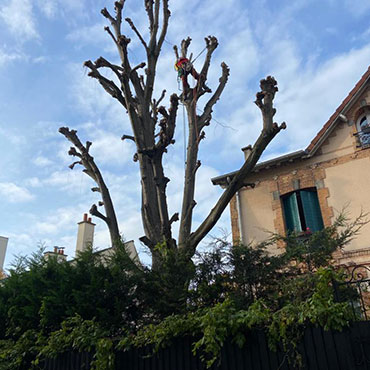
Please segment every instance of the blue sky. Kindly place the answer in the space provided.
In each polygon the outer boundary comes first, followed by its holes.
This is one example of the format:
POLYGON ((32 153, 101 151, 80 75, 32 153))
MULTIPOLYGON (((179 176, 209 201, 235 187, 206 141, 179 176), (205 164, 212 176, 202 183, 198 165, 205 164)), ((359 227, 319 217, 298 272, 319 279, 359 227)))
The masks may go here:
MULTIPOLYGON (((130 133, 129 123, 123 109, 105 93, 97 83, 88 77, 82 62, 88 59, 96 60, 101 55, 113 62, 117 61, 117 54, 111 41, 103 29, 106 23, 99 10, 105 6, 112 10, 113 0, 0 0, 0 235, 9 237, 6 265, 18 254, 27 254, 35 250, 39 244, 64 246, 68 255, 73 256, 78 223, 98 197, 89 190, 93 183, 77 167, 72 172, 67 166, 72 162, 67 153, 70 144, 57 132, 60 125, 77 129, 81 139, 93 141, 91 151, 99 164, 111 189, 122 232, 126 240, 135 239, 138 250, 142 249, 136 238, 141 236, 138 166, 131 160, 135 149, 130 142, 120 142, 120 136, 130 133)), ((168 94, 178 91, 172 46, 186 36, 192 37, 191 51, 196 55, 204 48, 204 36, 215 35, 219 41, 209 76, 208 85, 216 88, 220 72, 220 62, 225 61, 231 69, 230 80, 214 111, 214 119, 201 145, 200 158, 203 164, 198 173, 198 186, 196 194, 195 225, 205 216, 220 194, 220 190, 211 185, 210 178, 237 169, 242 163, 243 156, 240 148, 253 142, 261 128, 260 113, 253 103, 259 80, 269 74, 277 79, 280 91, 276 97, 277 122, 286 121, 289 129, 280 133, 265 153, 266 158, 305 148, 368 67, 370 63, 370 2, 366 0, 252 0, 248 1, 172 0, 170 26, 158 68, 156 92, 166 88, 168 94)), ((183 175, 183 120, 181 107, 177 122, 176 145, 171 148, 164 162, 167 176, 172 179, 168 187, 171 213, 179 210, 183 175)), ((142 1, 126 0, 125 15, 131 17, 143 34, 147 32, 146 16, 142 1)), ((94 220, 96 224, 95 247, 104 248, 109 244, 108 232, 101 220, 94 220)), ((125 24, 126 31, 132 39, 130 54, 133 61, 138 63, 143 60, 140 45, 125 24)), ((230 230, 228 210, 217 226, 230 230)), ((195 67, 201 65, 203 54, 197 61, 195 67)))

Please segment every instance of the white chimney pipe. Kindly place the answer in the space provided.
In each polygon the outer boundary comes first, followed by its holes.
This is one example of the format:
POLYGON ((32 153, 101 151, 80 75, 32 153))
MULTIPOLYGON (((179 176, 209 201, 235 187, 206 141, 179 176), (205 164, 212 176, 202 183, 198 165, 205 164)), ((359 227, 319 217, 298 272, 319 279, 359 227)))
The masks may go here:
POLYGON ((0 236, 0 271, 3 271, 4 262, 5 258, 8 241, 8 238, 0 236))
POLYGON ((86 212, 84 215, 83 221, 79 222, 78 225, 78 230, 76 246, 76 254, 85 250, 88 246, 93 244, 94 232, 94 230, 95 224, 91 222, 91 218, 88 218, 86 212))

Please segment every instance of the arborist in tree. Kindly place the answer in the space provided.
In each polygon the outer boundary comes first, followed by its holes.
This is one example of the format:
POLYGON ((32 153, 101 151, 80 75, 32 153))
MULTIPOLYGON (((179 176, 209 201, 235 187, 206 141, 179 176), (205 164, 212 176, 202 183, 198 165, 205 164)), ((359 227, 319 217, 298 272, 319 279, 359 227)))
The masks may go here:
POLYGON ((183 57, 180 57, 175 64, 175 69, 178 73, 178 78, 181 78, 183 85, 183 91, 190 88, 187 78, 190 73, 196 80, 199 80, 199 75, 194 68, 192 63, 187 58, 183 57))

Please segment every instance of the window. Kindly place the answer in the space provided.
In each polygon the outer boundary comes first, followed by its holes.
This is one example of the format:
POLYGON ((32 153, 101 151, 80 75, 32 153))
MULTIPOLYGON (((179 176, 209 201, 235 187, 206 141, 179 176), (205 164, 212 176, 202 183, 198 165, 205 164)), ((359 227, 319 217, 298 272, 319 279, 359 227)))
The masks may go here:
POLYGON ((366 116, 364 116, 360 121, 360 126, 361 130, 362 130, 369 127, 369 124, 366 116))
POLYGON ((299 190, 288 194, 282 197, 282 201, 286 227, 287 231, 292 232, 303 232, 308 230, 312 232, 321 230, 324 227, 319 203, 316 189, 305 189, 303 190, 299 190))
POLYGON ((358 119, 356 124, 357 128, 357 134, 354 135, 357 136, 358 143, 358 146, 361 147, 365 148, 370 146, 370 109, 366 107, 363 112, 358 119))

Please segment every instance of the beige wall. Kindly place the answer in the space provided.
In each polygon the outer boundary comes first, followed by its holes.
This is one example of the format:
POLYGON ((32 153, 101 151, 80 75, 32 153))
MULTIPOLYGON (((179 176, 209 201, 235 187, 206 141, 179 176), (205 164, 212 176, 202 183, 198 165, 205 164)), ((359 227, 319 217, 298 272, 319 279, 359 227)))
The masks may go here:
POLYGON ((241 190, 239 193, 239 204, 242 205, 239 210, 240 219, 240 223, 242 230, 242 243, 247 244, 255 242, 259 242, 268 238, 270 232, 274 232, 274 217, 271 206, 271 196, 267 184, 261 184, 261 185, 252 190, 241 190))
POLYGON ((353 131, 353 127, 349 126, 345 123, 338 123, 332 132, 322 145, 319 153, 315 157, 315 162, 320 162, 330 160, 337 157, 353 153, 356 143, 354 136, 352 135, 353 131))
MULTIPOLYGON (((370 212, 370 157, 355 160, 335 166, 326 169, 326 175, 325 184, 330 190, 330 196, 327 201, 333 209, 335 216, 347 205, 347 211, 349 216, 353 219, 359 215, 361 211, 370 212)), ((360 234, 351 244, 351 249, 365 248, 370 247, 370 223, 362 229, 360 234)))

